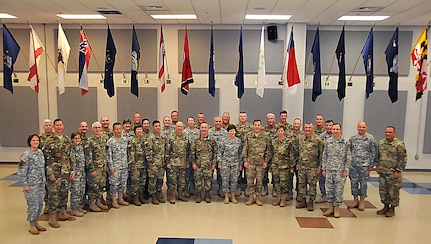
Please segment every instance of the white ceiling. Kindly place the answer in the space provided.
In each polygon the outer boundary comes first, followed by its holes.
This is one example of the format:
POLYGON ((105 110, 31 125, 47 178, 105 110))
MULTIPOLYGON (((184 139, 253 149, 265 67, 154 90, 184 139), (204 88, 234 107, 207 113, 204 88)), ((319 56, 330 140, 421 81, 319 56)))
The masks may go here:
MULTIPOLYGON (((97 10, 118 10, 122 14, 112 15, 106 15, 108 23, 115 24, 211 24, 239 24, 286 23, 286 21, 277 21, 245 20, 245 14, 289 14, 293 15, 289 22, 299 22, 314 25, 342 25, 345 21, 336 21, 341 15, 387 15, 392 16, 384 21, 373 23, 380 26, 409 25, 425 25, 431 21, 431 0, 425 0, 0 0, 0 12, 5 12, 17 16, 17 19, 1 19, 1 23, 43 23, 47 24, 60 22, 65 23, 81 23, 85 24, 98 23, 106 23, 106 20, 86 20, 82 21, 58 19, 56 13, 97 13, 97 10), (151 18, 150 14, 193 14, 197 14, 198 20, 155 20, 151 18), (376 12, 355 12, 360 7, 371 7, 382 8, 376 12), (147 10, 147 6, 162 6, 162 11, 153 11, 147 10)), ((364 25, 364 22, 347 21, 347 25, 364 25)))

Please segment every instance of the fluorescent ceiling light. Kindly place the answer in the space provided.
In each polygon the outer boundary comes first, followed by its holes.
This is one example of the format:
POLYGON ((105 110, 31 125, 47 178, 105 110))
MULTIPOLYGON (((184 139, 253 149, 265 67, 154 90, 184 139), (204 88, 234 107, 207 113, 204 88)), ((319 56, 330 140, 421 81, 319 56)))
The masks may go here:
POLYGON ((0 13, 0 19, 5 18, 16 18, 18 17, 5 13, 0 13))
POLYGON ((152 15, 150 16, 154 19, 197 19, 197 16, 194 14, 172 14, 170 15, 152 15))
POLYGON ((107 18, 100 14, 55 14, 59 17, 65 19, 105 19, 107 18))
POLYGON ((247 14, 245 17, 245 19, 254 20, 288 20, 293 16, 291 15, 265 15, 251 14, 247 14))
POLYGON ((386 19, 390 17, 391 16, 343 16, 337 19, 340 20, 344 20, 361 21, 381 21, 386 19))

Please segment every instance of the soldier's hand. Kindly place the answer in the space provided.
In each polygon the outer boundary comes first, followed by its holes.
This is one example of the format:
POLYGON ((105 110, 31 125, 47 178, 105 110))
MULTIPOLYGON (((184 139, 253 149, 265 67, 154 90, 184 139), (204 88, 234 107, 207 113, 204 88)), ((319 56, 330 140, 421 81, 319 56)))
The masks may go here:
POLYGON ((393 173, 393 177, 396 179, 400 177, 401 176, 401 172, 396 171, 393 173))
POLYGON ((215 164, 212 164, 211 167, 212 170, 215 170, 215 166, 216 168, 215 164))
POLYGON ((186 163, 186 168, 190 168, 190 163, 186 163))
POLYGON ((196 170, 197 170, 198 167, 197 164, 194 163, 192 166, 193 169, 196 170))
POLYGON ((249 163, 248 162, 244 162, 244 167, 247 169, 249 167, 249 163))
POLYGON ((294 169, 290 169, 290 173, 294 173, 294 169))
POLYGON ((342 178, 346 178, 348 174, 348 172, 347 171, 343 171, 342 174, 342 178))
POLYGON ((110 174, 115 174, 115 169, 111 169, 110 172, 110 174))
MULTIPOLYGON (((322 172, 322 176, 326 177, 326 171, 324 169, 322 172)), ((344 178, 344 177, 343 176, 343 178, 344 178)))
POLYGON ((25 163, 26 162, 26 158, 25 157, 21 157, 20 160, 25 163))
POLYGON ((320 167, 316 169, 316 173, 320 173, 321 171, 320 167))
POLYGON ((266 169, 268 165, 268 163, 266 162, 264 162, 262 168, 266 169))
POLYGON ((222 169, 222 164, 218 164, 218 168, 221 169, 222 169))
POLYGON ((368 172, 371 172, 373 169, 373 167, 368 167, 368 172))
POLYGON ((156 165, 155 167, 154 165, 151 169, 152 171, 156 171, 157 169, 156 165))
POLYGON ((296 164, 296 170, 299 170, 299 166, 300 165, 296 164))
POLYGON ((239 167, 239 171, 241 171, 243 167, 241 164, 239 167))
POLYGON ((30 190, 30 186, 26 185, 28 186, 23 186, 23 190, 27 192, 31 191, 30 190))
POLYGON ((70 177, 71 181, 75 181, 76 179, 75 178, 75 174, 70 174, 70 177))
POLYGON ((55 181, 56 179, 54 175, 51 175, 49 178, 50 181, 55 181))
POLYGON ((171 164, 169 162, 167 165, 166 163, 166 168, 171 169, 171 164))
POLYGON ((97 171, 94 171, 90 173, 91 175, 91 176, 95 177, 97 175, 96 172, 97 171))

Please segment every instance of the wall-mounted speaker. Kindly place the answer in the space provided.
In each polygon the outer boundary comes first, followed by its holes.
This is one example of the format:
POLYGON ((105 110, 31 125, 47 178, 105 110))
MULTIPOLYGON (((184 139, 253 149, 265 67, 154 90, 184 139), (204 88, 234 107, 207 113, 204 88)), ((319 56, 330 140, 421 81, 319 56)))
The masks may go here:
POLYGON ((270 25, 272 26, 267 26, 267 32, 268 40, 274 40, 278 38, 277 30, 277 26, 275 25, 270 25))

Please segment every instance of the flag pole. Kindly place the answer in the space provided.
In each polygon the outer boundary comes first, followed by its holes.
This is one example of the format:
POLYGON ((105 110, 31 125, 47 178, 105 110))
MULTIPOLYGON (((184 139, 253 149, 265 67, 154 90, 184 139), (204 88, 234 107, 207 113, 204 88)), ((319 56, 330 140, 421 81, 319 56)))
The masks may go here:
POLYGON ((333 59, 332 59, 328 74, 327 78, 326 76, 326 80, 327 82, 330 76, 333 64, 336 57, 336 54, 334 53, 333 59))
POLYGON ((311 60, 312 55, 311 51, 308 57, 307 63, 304 74, 304 80, 305 80, 308 70, 309 65, 311 60))
POLYGON ((352 71, 351 75, 349 79, 350 82, 352 78, 352 76, 353 76, 358 63, 361 56, 361 53, 359 54, 354 67, 352 71))
POLYGON ((377 70, 374 71, 373 77, 375 77, 379 70, 381 65, 382 65, 383 59, 384 61, 385 54, 382 54, 381 58, 377 66, 377 70))
MULTIPOLYGON (((48 118, 50 118, 50 109, 49 92, 49 82, 48 73, 47 62, 45 58, 45 68, 46 76, 47 98, 47 104, 48 118)), ((46 25, 45 23, 43 24, 44 28, 44 41, 46 44, 46 25)), ((45 52, 46 54, 46 49, 45 52)))

